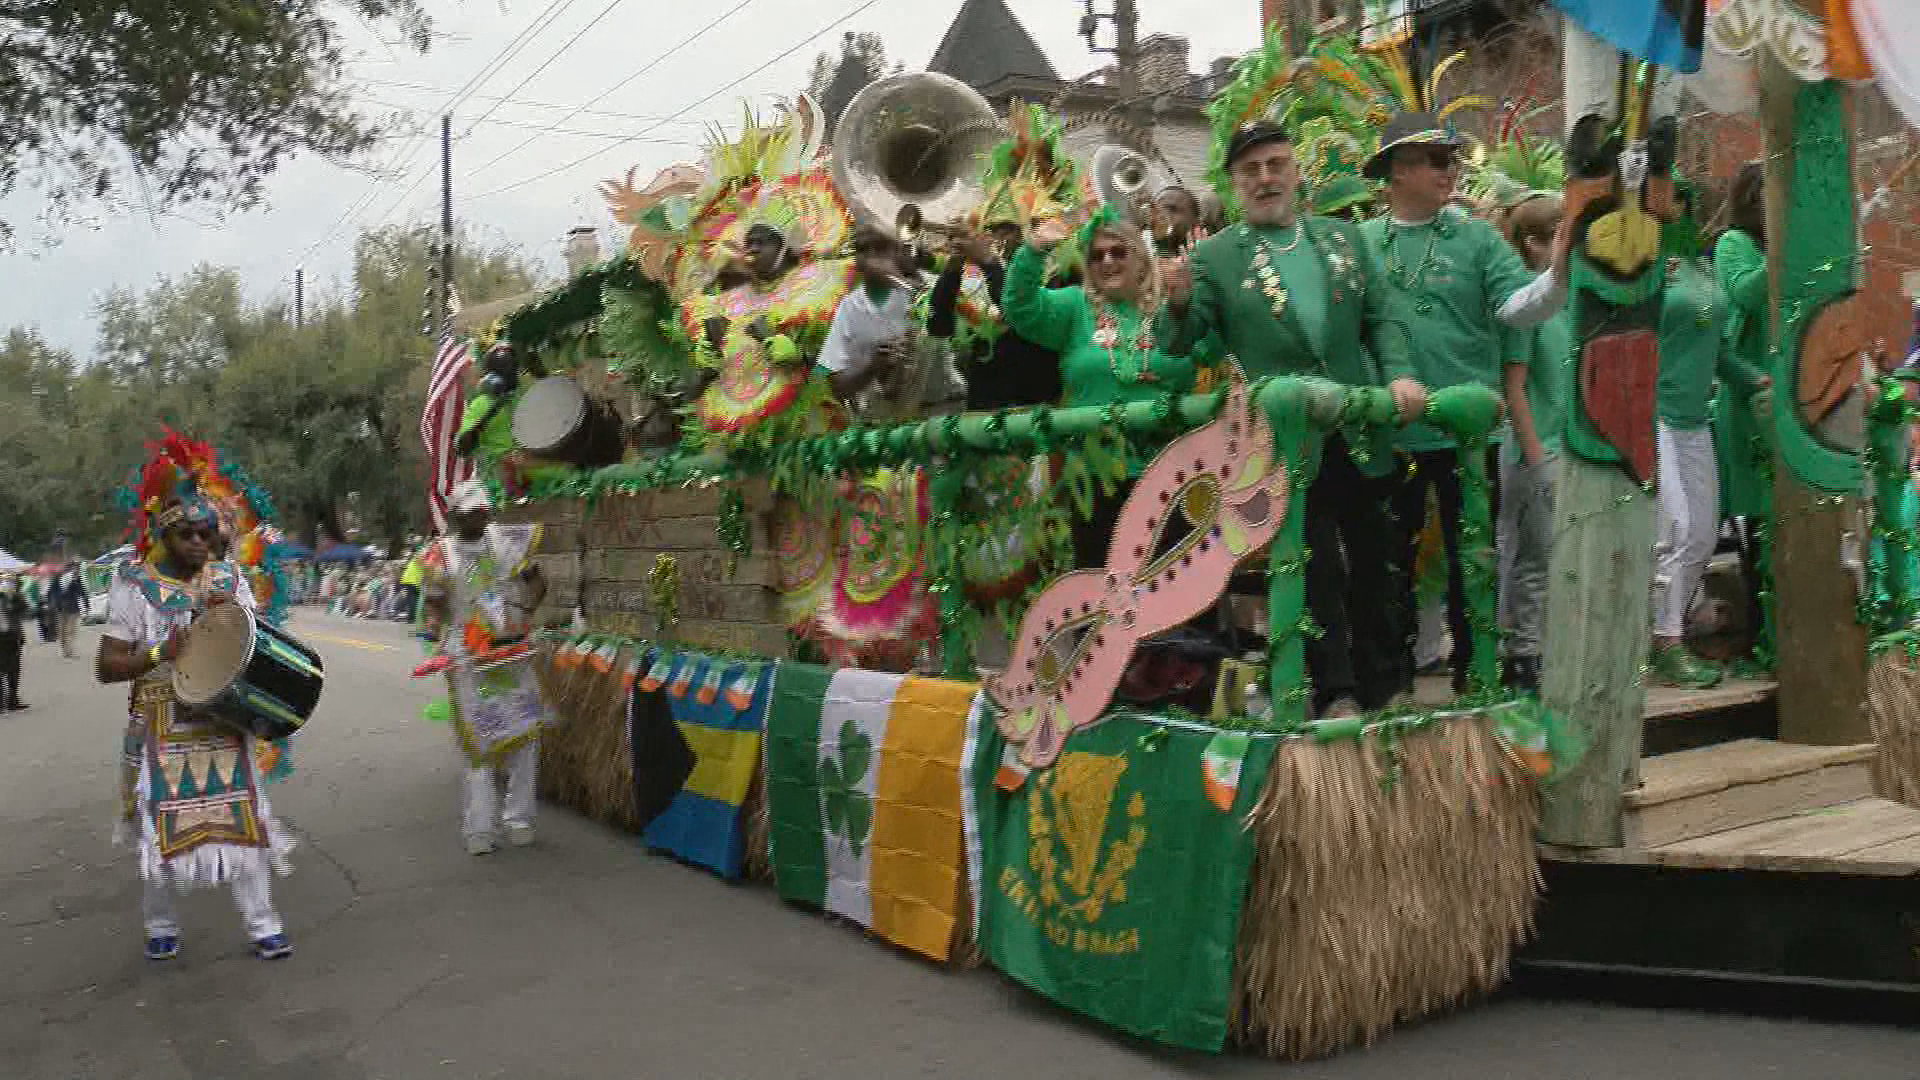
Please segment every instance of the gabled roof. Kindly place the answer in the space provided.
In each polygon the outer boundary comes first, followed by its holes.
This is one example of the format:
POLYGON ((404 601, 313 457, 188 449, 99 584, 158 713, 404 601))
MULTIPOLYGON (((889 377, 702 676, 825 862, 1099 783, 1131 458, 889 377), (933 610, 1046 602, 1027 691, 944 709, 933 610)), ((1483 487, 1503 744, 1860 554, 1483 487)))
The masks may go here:
POLYGON ((925 70, 945 74, 977 89, 1014 75, 1058 80, 1058 75, 1041 49, 1002 0, 964 0, 925 70))

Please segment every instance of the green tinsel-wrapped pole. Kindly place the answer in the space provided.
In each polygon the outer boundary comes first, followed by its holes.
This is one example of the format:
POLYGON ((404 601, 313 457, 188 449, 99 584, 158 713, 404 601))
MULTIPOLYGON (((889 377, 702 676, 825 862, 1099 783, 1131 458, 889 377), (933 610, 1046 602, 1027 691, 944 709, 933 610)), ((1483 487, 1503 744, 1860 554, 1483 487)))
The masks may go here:
POLYGON ((1913 574, 1915 551, 1915 532, 1908 486, 1911 481, 1907 466, 1907 425, 1914 411, 1907 401, 1908 378, 1885 378, 1876 385, 1867 412, 1868 444, 1865 465, 1874 483, 1873 549, 1869 554, 1869 594, 1863 598, 1861 616, 1872 637, 1909 628, 1916 616, 1913 574))

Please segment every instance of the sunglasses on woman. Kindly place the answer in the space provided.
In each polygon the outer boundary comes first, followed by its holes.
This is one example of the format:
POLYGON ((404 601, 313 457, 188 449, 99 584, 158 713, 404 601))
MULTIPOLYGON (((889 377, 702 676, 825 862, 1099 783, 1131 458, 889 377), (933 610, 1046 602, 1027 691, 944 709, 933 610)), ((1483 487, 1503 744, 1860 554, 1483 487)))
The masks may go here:
POLYGON ((1098 265, 1109 261, 1118 262, 1126 262, 1131 252, 1122 244, 1113 246, 1102 246, 1091 248, 1088 255, 1089 264, 1098 265))

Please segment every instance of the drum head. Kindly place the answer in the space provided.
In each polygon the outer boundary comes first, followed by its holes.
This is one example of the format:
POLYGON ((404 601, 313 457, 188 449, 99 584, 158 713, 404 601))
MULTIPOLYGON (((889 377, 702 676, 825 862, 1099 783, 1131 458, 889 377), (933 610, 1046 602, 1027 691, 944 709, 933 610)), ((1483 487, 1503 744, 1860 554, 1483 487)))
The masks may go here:
POLYGON ((511 424, 514 440, 521 447, 536 454, 553 450, 562 445, 581 424, 587 410, 587 399, 577 382, 569 376, 551 376, 534 382, 516 404, 511 424))
POLYGON ((186 632, 181 650, 174 664, 173 685, 176 698, 187 705, 204 705, 212 701, 231 685, 251 661, 254 644, 254 616, 239 604, 228 603, 212 608, 196 620, 186 632))

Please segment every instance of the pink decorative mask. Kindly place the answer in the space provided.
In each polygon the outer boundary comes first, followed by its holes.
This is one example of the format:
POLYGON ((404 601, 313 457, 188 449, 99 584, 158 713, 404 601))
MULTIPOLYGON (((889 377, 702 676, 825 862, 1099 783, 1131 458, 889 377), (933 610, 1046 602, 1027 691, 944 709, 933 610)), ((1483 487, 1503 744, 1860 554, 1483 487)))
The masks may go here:
POLYGON ((1095 723, 1108 706, 1138 642, 1192 618, 1216 603, 1239 559, 1270 540, 1285 517, 1289 486, 1284 468, 1272 460, 1272 435, 1263 417, 1249 407, 1245 384, 1235 381, 1214 421, 1169 443, 1143 472, 1118 516, 1105 569, 1067 573, 1042 592, 1025 613, 1006 672, 985 681, 986 693, 1000 711, 999 728, 1027 766, 1038 768, 1052 764, 1072 731, 1095 723))

